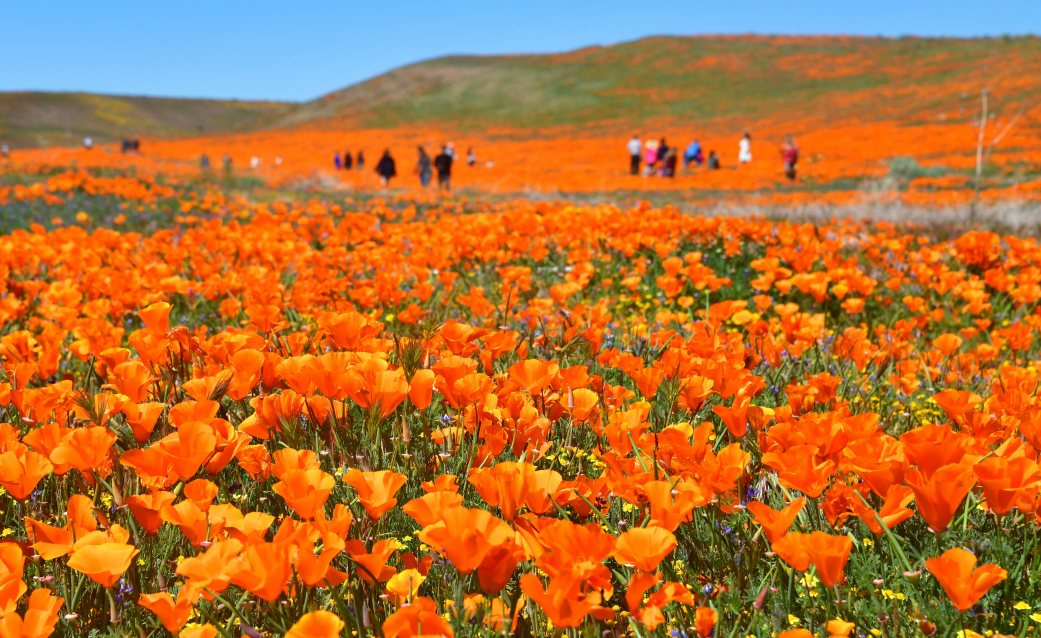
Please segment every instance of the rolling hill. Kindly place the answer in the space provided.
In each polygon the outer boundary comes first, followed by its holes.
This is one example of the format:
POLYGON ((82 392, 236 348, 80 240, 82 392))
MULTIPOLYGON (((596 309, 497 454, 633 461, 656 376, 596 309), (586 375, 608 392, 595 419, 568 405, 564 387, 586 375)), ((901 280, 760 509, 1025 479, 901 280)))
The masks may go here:
POLYGON ((1037 127, 1041 117, 1041 38, 1032 36, 971 39, 753 36, 661 37, 547 55, 449 56, 411 64, 304 103, 248 102, 107 96, 76 93, 0 93, 0 140, 23 145, 75 144, 86 134, 102 140, 131 135, 169 138, 280 129, 403 129, 429 127, 488 135, 595 134, 651 124, 715 123, 729 130, 748 125, 783 127, 797 121, 800 129, 892 122, 911 124, 970 121, 977 113, 981 88, 991 89, 993 110, 1005 114, 1023 111, 1021 126, 1037 127))
POLYGON ((342 123, 364 128, 384 128, 433 123, 463 131, 488 129, 607 128, 662 121, 817 119, 828 123, 894 120, 933 121, 966 117, 977 111, 980 89, 988 86, 1002 108, 1036 108, 1041 99, 1041 37, 1021 37, 969 39, 822 37, 710 36, 702 37, 653 37, 606 47, 592 47, 561 54, 501 56, 449 56, 407 66, 295 107, 279 124, 342 123))
POLYGON ((166 138, 249 131, 268 125, 287 112, 290 107, 287 103, 116 96, 82 93, 10 92, 0 94, 0 141, 13 145, 34 146, 79 144, 86 135, 100 142, 118 140, 125 136, 157 137, 166 138))

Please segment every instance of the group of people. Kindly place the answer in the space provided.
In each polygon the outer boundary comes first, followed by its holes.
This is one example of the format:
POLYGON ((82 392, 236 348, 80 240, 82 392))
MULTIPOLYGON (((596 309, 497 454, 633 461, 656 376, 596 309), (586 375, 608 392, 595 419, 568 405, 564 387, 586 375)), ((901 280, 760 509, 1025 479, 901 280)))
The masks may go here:
POLYGON ((351 170, 356 167, 359 171, 364 169, 365 163, 364 151, 359 150, 356 157, 352 156, 351 152, 347 149, 342 155, 338 152, 334 154, 334 166, 336 170, 351 170))
MULTIPOLYGON (((630 175, 641 175, 641 166, 643 175, 650 176, 675 177, 679 158, 678 148, 668 145, 666 138, 652 139, 642 142, 638 134, 634 134, 627 143, 630 161, 629 165, 630 175)), ((700 167, 704 166, 709 170, 717 170, 721 168, 719 156, 715 150, 709 150, 707 158, 700 142, 696 138, 685 149, 682 156, 684 170, 690 170, 691 164, 700 167)), ((785 139, 780 151, 784 165, 785 176, 790 180, 796 180, 796 168, 799 157, 799 150, 790 136, 785 139)), ((738 162, 743 165, 752 162, 751 135, 746 131, 738 143, 738 162)))
MULTIPOLYGON (((136 138, 123 138, 121 145, 121 152, 124 153, 132 152, 136 153, 140 153, 140 139, 136 138)), ((84 145, 88 150, 93 147, 93 142, 87 137, 84 141, 84 145)))
MULTIPOLYGON (((443 145, 439 154, 432 157, 423 146, 417 146, 418 157, 413 172, 418 176, 421 186, 425 187, 429 186, 436 172, 438 188, 448 191, 451 187, 452 167, 457 157, 453 143, 449 142, 443 145)), ((388 187, 392 179, 398 176, 397 163, 388 147, 383 152, 375 167, 375 171, 379 177, 382 186, 388 187)), ((334 156, 334 165, 337 170, 350 170, 356 166, 358 170, 364 169, 364 155, 360 150, 354 160, 348 151, 342 155, 337 152, 334 156)), ((469 147, 466 160, 469 166, 474 166, 477 161, 475 150, 469 147)))

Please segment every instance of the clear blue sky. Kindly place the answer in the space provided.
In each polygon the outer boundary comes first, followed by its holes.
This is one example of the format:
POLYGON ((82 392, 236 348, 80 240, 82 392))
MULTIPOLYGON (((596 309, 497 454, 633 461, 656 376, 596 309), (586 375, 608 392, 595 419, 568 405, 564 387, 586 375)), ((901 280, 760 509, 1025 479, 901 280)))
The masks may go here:
POLYGON ((227 98, 306 100, 411 62, 452 53, 484 54, 562 51, 593 44, 608 44, 655 34, 753 33, 971 36, 1035 33, 1041 32, 1041 0, 864 0, 790 1, 664 0, 519 0, 393 2, 389 0, 360 0, 275 2, 264 0, 2 0, 0 7, 0 90, 79 90, 121 94, 227 98))

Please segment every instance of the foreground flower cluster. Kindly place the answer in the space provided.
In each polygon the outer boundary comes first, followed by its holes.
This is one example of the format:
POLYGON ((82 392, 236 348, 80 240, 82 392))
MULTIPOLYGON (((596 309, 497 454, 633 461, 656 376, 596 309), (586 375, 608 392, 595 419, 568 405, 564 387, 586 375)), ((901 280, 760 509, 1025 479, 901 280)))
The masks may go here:
MULTIPOLYGON (((418 198, 243 202, 208 193, 158 189, 148 197, 177 198, 169 226, 137 232, 38 225, 0 237, 2 360, 0 447, 0 636, 167 635, 189 636, 486 635, 632 635, 881 636, 1030 632, 1041 618, 1035 597, 1041 493, 1038 344, 1041 244, 975 231, 941 242, 898 227, 843 223, 815 226, 756 220, 698 218, 665 209, 418 198)), ((39 220, 52 218, 41 200, 39 220)))

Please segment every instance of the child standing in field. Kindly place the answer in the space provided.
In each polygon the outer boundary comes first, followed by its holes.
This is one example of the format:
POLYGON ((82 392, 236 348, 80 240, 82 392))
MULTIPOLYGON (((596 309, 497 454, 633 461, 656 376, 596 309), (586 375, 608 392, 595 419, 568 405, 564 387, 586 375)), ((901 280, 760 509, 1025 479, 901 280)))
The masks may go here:
POLYGON ((627 149, 629 153, 630 159, 629 167, 631 175, 638 175, 639 173, 641 161, 641 150, 642 146, 640 138, 637 134, 633 134, 627 144, 627 149))
POLYGON ((427 187, 431 181, 432 173, 432 167, 431 158, 422 146, 418 146, 418 157, 415 171, 419 178, 422 187, 427 187))
POLYGON ((341 156, 338 151, 334 155, 334 166, 336 170, 340 170, 342 167, 342 161, 341 156))
POLYGON ((351 170, 353 167, 353 159, 350 151, 345 151, 343 157, 343 170, 351 170))
POLYGON ((469 147, 467 153, 467 162, 468 166, 472 167, 476 165, 477 160, 475 152, 473 147, 469 147))
POLYGON ((799 157, 799 150, 790 136, 787 136, 781 149, 781 153, 784 165, 785 176, 790 180, 794 181, 797 175, 796 168, 799 157))
POLYGON ((741 164, 746 164, 752 162, 751 143, 750 132, 745 132, 739 143, 739 154, 738 159, 741 164))
POLYGON ((357 156, 356 162, 357 168, 360 171, 364 169, 365 160, 363 151, 359 150, 357 156))
POLYGON ((391 179, 397 175, 395 162, 390 153, 389 149, 385 149, 382 156, 377 165, 375 170, 380 177, 381 185, 385 187, 389 185, 391 179))

